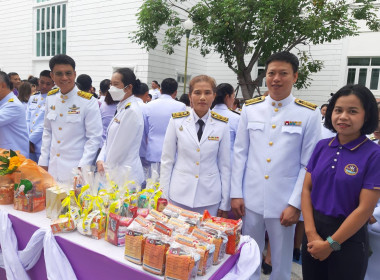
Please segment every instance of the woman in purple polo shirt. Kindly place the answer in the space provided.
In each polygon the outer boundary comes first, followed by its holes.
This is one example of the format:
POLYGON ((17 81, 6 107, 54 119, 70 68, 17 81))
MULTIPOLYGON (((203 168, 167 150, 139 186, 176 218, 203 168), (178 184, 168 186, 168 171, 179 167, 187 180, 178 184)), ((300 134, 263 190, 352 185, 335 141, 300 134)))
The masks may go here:
POLYGON ((302 209, 305 226, 305 234, 302 251, 303 279, 335 279, 363 279, 365 274, 368 262, 368 240, 367 223, 380 196, 380 147, 368 139, 365 135, 371 133, 377 128, 378 118, 378 110, 376 101, 373 95, 366 87, 359 85, 350 85, 342 88, 333 96, 327 109, 325 120, 325 127, 337 133, 336 137, 322 140, 317 144, 308 165, 302 192, 302 209))

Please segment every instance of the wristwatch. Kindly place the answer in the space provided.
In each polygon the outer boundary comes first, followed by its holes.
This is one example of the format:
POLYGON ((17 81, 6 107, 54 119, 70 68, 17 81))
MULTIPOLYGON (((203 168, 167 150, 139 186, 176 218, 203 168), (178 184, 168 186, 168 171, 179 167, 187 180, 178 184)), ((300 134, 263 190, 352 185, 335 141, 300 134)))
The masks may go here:
POLYGON ((330 246, 333 250, 334 251, 339 251, 341 249, 341 245, 336 241, 335 241, 330 237, 332 236, 328 236, 326 240, 329 242, 330 246))

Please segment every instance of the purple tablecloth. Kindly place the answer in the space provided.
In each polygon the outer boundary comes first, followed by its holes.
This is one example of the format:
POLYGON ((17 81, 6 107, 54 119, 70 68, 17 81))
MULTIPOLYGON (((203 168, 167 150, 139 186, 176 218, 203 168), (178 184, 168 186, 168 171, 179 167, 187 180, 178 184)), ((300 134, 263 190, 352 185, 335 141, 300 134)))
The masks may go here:
MULTIPOLYGON (((120 263, 100 254, 85 248, 60 237, 56 235, 56 240, 70 262, 76 275, 79 280, 83 279, 84 280, 91 279, 95 280, 100 279, 106 279, 119 280, 132 279, 137 280, 142 279, 147 280, 156 278, 147 273, 142 272, 124 264, 120 263)), ((14 216, 9 214, 9 219, 11 220, 18 242, 19 250, 23 250, 33 234, 38 228, 14 216)), ((39 260, 36 264, 28 273, 32 280, 43 280, 47 279, 44 256, 42 254, 39 260)), ((234 265, 239 257, 239 253, 230 257, 209 279, 216 280, 221 279, 234 265)), ((6 279, 4 270, 0 268, 0 279, 6 279)))

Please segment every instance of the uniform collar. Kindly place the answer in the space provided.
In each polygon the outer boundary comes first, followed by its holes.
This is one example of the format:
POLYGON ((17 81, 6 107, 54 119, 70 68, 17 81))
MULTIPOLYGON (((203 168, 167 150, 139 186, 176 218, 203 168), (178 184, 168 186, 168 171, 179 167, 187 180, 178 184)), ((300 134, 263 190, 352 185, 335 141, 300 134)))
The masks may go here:
MULTIPOLYGON (((199 117, 195 112, 193 109, 191 110, 193 115, 194 123, 197 123, 200 118, 199 117)), ((206 124, 208 118, 210 113, 210 110, 208 110, 208 112, 201 118, 204 122, 206 124)))
POLYGON ((143 100, 141 98, 137 97, 136 96, 136 100, 138 104, 145 104, 143 100))
POLYGON ((338 138, 338 136, 336 136, 330 141, 329 146, 335 148, 339 146, 342 146, 352 151, 356 149, 369 140, 365 135, 361 135, 361 136, 354 140, 350 142, 343 145, 340 144, 338 138))
POLYGON ((170 95, 166 94, 161 94, 159 98, 160 99, 170 99, 168 98, 173 99, 170 95))
POLYGON ((75 85, 73 89, 71 91, 64 95, 61 93, 59 94, 61 95, 59 95, 61 99, 66 100, 70 99, 71 98, 78 93, 79 90, 76 85, 75 85))
POLYGON ((220 104, 216 104, 214 107, 214 109, 217 109, 228 110, 228 108, 226 104, 222 103, 220 104))
POLYGON ((121 108, 125 107, 126 104, 130 102, 135 101, 135 98, 133 94, 131 96, 124 100, 125 101, 119 102, 119 104, 117 106, 117 110, 119 110, 121 108))
POLYGON ((269 94, 265 99, 265 101, 269 102, 270 105, 276 108, 286 107, 284 106, 286 106, 293 102, 295 98, 294 97, 291 93, 289 96, 284 99, 277 101, 271 98, 269 94))
POLYGON ((6 101, 7 103, 9 99, 13 98, 17 98, 13 92, 14 91, 9 92, 0 102, 0 106, 6 103, 6 101))

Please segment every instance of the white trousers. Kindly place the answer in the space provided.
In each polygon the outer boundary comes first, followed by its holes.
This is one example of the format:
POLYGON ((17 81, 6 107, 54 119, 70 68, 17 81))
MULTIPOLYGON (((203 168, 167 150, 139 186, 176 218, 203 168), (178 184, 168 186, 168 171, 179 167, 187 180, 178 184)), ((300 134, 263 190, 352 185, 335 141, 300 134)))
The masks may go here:
POLYGON ((368 227, 369 240, 369 244, 373 254, 369 257, 367 270, 366 273, 365 280, 378 280, 380 277, 380 232, 375 231, 371 230, 371 226, 368 227))
MULTIPOLYGON (((290 280, 291 276, 292 260, 293 254, 295 225, 287 227, 281 225, 279 218, 265 218, 261 215, 246 208, 246 214, 243 218, 243 235, 249 235, 258 243, 261 258, 265 245, 265 231, 269 232, 268 233, 270 243, 271 251, 272 272, 269 280, 290 280)), ((261 269, 257 269, 255 273, 250 279, 258 280, 260 279, 261 269)))

